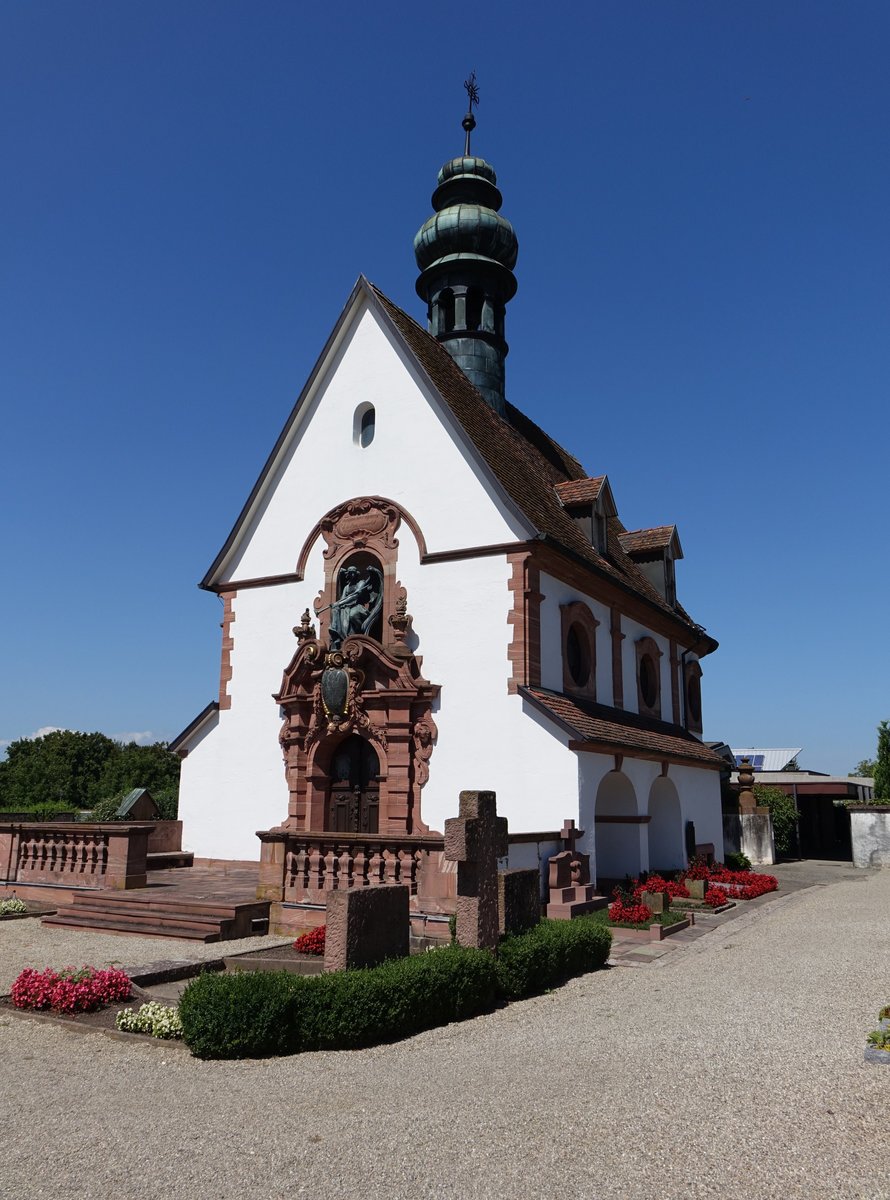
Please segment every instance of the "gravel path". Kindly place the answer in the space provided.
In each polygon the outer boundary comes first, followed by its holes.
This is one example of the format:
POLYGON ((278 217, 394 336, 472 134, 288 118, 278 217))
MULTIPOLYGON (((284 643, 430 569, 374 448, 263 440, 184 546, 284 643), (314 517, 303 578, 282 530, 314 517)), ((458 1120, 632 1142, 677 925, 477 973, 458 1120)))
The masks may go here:
MULTIPOLYGON (((796 892, 747 913, 650 968, 605 970, 472 1022, 432 1031, 396 1045, 361 1052, 313 1054, 263 1062, 200 1063, 182 1049, 79 1034, 15 1017, 0 1018, 0 1196, 11 1200, 186 1197, 339 1200, 350 1193, 373 1198, 531 1198, 559 1195, 628 1200, 752 1200, 890 1200, 889 1069, 863 1063, 864 1038, 881 1005, 890 1001, 890 870, 796 892)), ((39 966, 56 958, 50 938, 73 936, 17 922, 0 930, 0 979, 15 973, 28 937, 40 940, 39 966)), ((135 960, 134 940, 79 934, 88 940, 74 960, 97 959, 111 941, 117 961, 135 960)), ((169 944, 137 940, 142 960, 170 956, 169 944)))

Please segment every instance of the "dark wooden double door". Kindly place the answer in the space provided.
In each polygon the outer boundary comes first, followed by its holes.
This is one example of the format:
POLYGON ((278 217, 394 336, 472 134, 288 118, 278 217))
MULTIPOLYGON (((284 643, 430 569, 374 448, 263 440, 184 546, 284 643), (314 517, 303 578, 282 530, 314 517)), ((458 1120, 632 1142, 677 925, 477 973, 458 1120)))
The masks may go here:
POLYGON ((371 744, 360 736, 352 734, 334 752, 330 773, 331 779, 327 813, 327 831, 350 834, 377 834, 379 827, 379 760, 371 744))

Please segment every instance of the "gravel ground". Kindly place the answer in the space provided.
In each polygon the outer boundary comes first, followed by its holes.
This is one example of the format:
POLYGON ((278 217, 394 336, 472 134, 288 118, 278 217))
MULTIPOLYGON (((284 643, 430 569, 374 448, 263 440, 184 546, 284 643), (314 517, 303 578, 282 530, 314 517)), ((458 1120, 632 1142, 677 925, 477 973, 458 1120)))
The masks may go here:
MULTIPOLYGON (((864 1039, 881 1005, 890 1001, 890 870, 803 889, 752 910, 650 968, 604 970, 480 1019, 364 1052, 312 1054, 262 1062, 201 1063, 182 1048, 124 1042, 10 1017, 1 1025, 0 1196, 17 1200, 190 1197, 334 1200, 353 1193, 372 1198, 529 1198, 555 1194, 610 1198, 890 1200, 890 1140, 886 1119, 890 1069, 863 1063, 864 1039)), ((90 960, 104 954, 124 962, 169 957, 171 944, 42 930, 20 921, 0 930, 0 978, 8 981, 25 961, 90 960)))

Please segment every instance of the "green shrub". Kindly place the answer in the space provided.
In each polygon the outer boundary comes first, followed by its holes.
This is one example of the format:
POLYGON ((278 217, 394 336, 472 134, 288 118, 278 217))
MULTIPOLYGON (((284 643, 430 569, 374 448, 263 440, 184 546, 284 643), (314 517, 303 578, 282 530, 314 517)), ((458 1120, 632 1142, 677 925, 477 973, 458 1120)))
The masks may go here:
POLYGON ((746 870, 750 869, 752 865, 751 861, 747 855, 741 852, 730 852, 725 855, 725 860, 724 865, 731 870, 746 870))
POLYGON ((231 975, 203 974, 186 988, 179 1004, 184 1040, 196 1056, 204 1058, 242 1058, 297 1053, 304 1050, 356 1048, 394 1040, 452 1021, 462 1020, 491 1008, 497 999, 496 960, 484 951, 454 946, 407 958, 389 961, 375 968, 303 977, 284 972, 244 972, 231 975))
POLYGON ((797 813, 794 800, 776 787, 755 785, 753 789, 758 805, 765 806, 769 809, 773 830, 776 854, 781 857, 787 857, 797 853, 797 837, 796 833, 797 813))
POLYGON ((601 920, 582 917, 570 921, 544 920, 526 933, 505 937, 500 944, 497 962, 497 979, 502 994, 510 1000, 541 992, 572 977, 601 967, 608 958, 611 945, 611 934, 601 920))

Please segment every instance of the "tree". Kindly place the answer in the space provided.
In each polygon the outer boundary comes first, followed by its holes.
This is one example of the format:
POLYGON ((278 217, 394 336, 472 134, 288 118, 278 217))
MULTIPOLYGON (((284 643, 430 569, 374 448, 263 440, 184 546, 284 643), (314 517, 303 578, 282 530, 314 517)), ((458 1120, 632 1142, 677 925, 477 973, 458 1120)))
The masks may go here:
POLYGON ((10 744, 5 762, 0 763, 0 810, 25 811, 39 807, 54 806, 58 809, 91 809, 101 800, 136 787, 147 787, 166 814, 175 815, 180 765, 179 759, 162 742, 149 746, 118 743, 102 734, 59 730, 36 739, 20 739, 10 744))
POLYGON ((799 853, 797 846, 797 812, 794 799, 788 796, 779 788, 756 784, 753 789, 757 804, 768 808, 772 823, 776 855, 782 857, 788 857, 795 853, 799 853))
POLYGON ((866 759, 859 762, 855 767, 848 777, 856 777, 873 778, 877 765, 876 760, 868 760, 866 759))
POLYGON ((874 773, 874 796, 876 800, 890 800, 890 722, 882 720, 877 728, 878 735, 877 754, 874 773))

